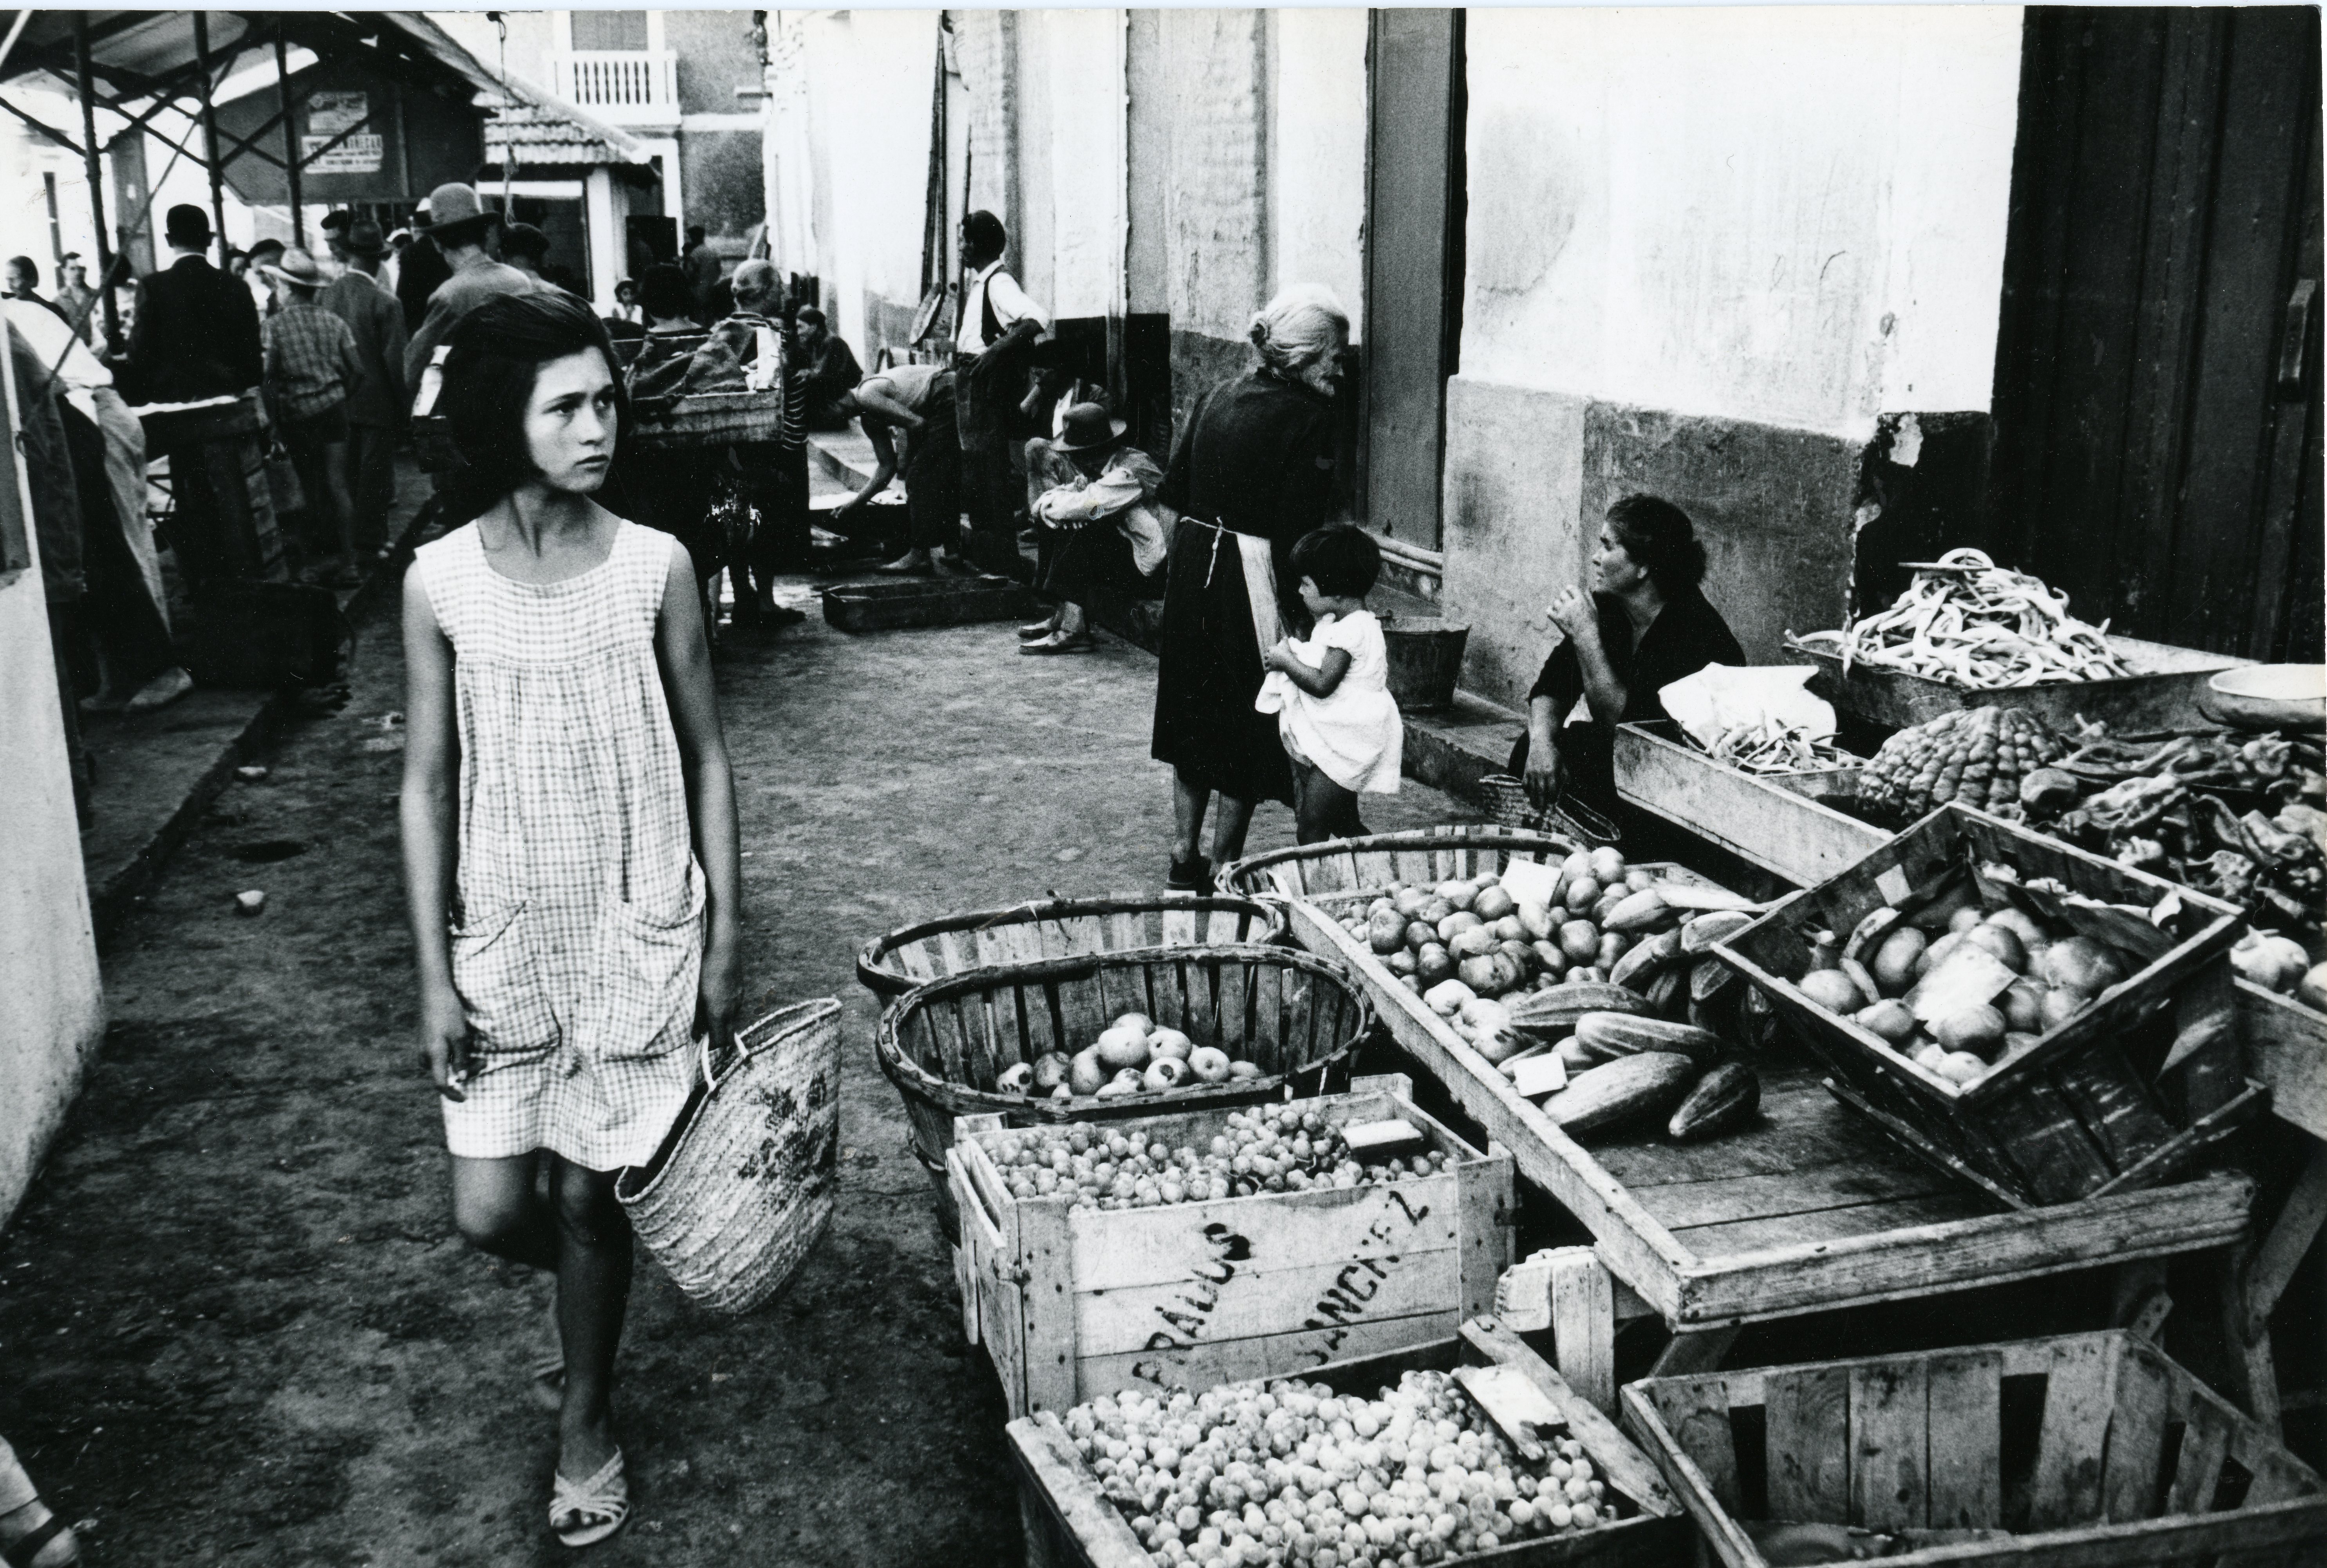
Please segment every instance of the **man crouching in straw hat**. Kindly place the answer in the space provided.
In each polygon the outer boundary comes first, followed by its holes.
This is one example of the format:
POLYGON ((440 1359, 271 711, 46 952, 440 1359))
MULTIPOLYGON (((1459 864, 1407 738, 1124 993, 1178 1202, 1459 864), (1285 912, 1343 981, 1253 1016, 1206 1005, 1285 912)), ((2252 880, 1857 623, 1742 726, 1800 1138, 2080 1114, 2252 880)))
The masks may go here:
POLYGON ((363 377, 357 345, 347 322, 317 303, 315 296, 326 281, 315 259, 303 249, 285 249, 278 264, 261 264, 258 268, 274 291, 275 307, 264 324, 265 397, 279 440, 294 462, 305 499, 308 526, 300 540, 313 556, 335 549, 335 562, 310 574, 332 589, 356 586, 354 510, 346 479, 349 434, 347 402, 363 377))
POLYGON ((1156 595, 1167 554, 1167 514, 1154 499, 1164 474, 1151 457, 1126 443, 1126 424, 1097 403, 1079 403, 1067 411, 1057 440, 1029 442, 1029 469, 1039 471, 1048 458, 1062 457, 1073 465, 1074 478, 1035 497, 1029 509, 1037 526, 1055 531, 1056 541, 1042 586, 1061 601, 1051 618, 1020 628, 1022 655, 1050 655, 1087 651, 1094 645, 1088 630, 1087 607, 1098 594, 1156 595))

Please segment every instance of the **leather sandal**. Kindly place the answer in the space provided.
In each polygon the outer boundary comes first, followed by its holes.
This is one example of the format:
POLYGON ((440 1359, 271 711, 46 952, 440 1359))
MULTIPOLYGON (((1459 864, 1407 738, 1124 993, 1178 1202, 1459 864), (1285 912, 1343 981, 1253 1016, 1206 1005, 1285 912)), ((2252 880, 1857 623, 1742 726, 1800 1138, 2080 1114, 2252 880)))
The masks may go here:
MULTIPOLYGON (((12 1568, 77 1568, 83 1561, 78 1541, 71 1537, 69 1524, 61 1517, 51 1511, 50 1517, 0 1548, 0 1560, 12 1568), (65 1555, 50 1555, 43 1562, 43 1554, 61 1540, 65 1548, 65 1555)), ((23 1506, 26 1508, 33 1507, 39 1499, 23 1506)))
POLYGON ((549 1526, 563 1545, 575 1549, 605 1540, 621 1529, 630 1512, 623 1456, 619 1448, 600 1471, 585 1482, 572 1482, 561 1473, 553 1475, 553 1495, 549 1509, 549 1526))
POLYGON ((1046 621, 1021 625, 1017 630, 1018 639, 1022 642, 1032 642, 1049 637, 1059 629, 1053 621, 1046 621))

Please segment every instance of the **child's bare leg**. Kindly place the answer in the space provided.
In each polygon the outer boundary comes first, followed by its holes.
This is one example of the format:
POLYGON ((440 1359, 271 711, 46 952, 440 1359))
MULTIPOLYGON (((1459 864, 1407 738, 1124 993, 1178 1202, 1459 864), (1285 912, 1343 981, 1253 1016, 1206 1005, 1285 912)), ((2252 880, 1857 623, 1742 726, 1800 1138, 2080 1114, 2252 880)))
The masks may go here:
POLYGON ((614 1362, 631 1281, 632 1254, 631 1224, 613 1194, 615 1173, 593 1171, 552 1154, 551 1177, 558 1247, 558 1320, 567 1372, 560 1419, 561 1455, 557 1470, 570 1479, 581 1482, 596 1474, 616 1451, 610 1418, 614 1362))
POLYGON ((558 1265, 557 1241, 551 1212, 535 1190, 536 1155, 528 1154, 498 1159, 452 1157, 453 1200, 456 1227, 468 1244, 491 1255, 546 1271, 555 1271, 558 1265))

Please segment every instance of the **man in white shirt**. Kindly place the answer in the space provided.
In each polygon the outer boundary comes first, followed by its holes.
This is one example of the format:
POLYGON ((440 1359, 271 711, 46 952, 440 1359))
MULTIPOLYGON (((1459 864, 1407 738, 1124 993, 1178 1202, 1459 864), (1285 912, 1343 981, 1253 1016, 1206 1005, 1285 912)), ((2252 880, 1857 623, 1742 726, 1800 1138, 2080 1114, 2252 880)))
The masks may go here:
POLYGON ((981 210, 966 215, 960 229, 966 278, 956 336, 956 411, 963 467, 963 490, 973 534, 1004 553, 1015 549, 1011 521, 1017 489, 1008 456, 1007 421, 1025 395, 1032 344, 1051 326, 1049 315, 1001 266, 1007 231, 993 213, 981 210))
POLYGON ((143 425, 115 388, 113 373, 45 303, 11 297, 5 303, 6 318, 33 350, 44 369, 61 382, 66 405, 96 429, 102 441, 105 492, 116 526, 104 529, 104 513, 83 494, 89 621, 102 653, 104 687, 95 705, 141 711, 167 705, 191 690, 191 679, 178 664, 170 641, 166 601, 146 505, 146 454, 143 425))

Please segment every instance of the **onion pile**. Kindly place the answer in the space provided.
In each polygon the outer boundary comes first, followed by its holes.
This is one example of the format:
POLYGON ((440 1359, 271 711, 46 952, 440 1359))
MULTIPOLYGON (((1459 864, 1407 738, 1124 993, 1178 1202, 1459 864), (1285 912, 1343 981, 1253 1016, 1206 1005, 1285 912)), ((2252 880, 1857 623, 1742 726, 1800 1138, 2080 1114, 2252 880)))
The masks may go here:
POLYGON ((1613 1519, 1615 1500, 1576 1441, 1546 1436, 1550 1459, 1537 1471, 1519 1456, 1445 1373, 1413 1371, 1374 1400, 1338 1396, 1327 1386, 1294 1379, 1220 1386, 1201 1394, 1127 1391, 1074 1408, 1063 1427, 1158 1568, 1350 1568, 1362 1563, 1415 1568, 1522 1540, 1587 1530, 1613 1519))

